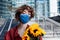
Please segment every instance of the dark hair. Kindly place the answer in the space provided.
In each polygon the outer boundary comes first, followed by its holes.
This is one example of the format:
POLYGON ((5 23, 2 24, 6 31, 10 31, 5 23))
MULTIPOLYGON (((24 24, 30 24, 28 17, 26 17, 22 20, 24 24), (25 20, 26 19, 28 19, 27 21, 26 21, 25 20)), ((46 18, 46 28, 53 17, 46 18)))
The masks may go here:
POLYGON ((23 5, 16 10, 15 18, 19 20, 19 14, 20 16, 21 12, 22 14, 25 9, 29 11, 28 12, 32 13, 30 15, 32 16, 30 18, 34 17, 34 12, 33 8, 27 5, 23 5))

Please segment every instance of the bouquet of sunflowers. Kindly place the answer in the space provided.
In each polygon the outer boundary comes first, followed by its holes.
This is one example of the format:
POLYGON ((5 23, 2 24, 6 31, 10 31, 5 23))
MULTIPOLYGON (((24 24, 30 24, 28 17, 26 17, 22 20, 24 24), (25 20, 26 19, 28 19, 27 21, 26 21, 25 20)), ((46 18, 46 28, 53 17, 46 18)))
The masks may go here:
POLYGON ((42 28, 41 29, 37 23, 33 23, 35 24, 30 25, 30 27, 25 30, 27 31, 25 31, 23 36, 22 39, 23 40, 38 40, 38 37, 46 34, 46 33, 42 28))

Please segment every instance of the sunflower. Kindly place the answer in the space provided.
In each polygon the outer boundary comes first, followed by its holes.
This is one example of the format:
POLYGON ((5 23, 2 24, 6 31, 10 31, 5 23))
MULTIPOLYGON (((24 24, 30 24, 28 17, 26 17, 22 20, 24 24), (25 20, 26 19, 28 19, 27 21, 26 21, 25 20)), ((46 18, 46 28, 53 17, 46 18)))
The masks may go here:
POLYGON ((30 29, 30 33, 34 35, 34 37, 36 37, 43 34, 47 34, 46 33, 42 28, 41 29, 37 23, 33 24, 32 24, 29 29, 30 29))
POLYGON ((30 37, 28 35, 24 35, 22 38, 22 40, 30 40, 30 37))
POLYGON ((42 36, 42 34, 45 35, 46 33, 42 28, 41 29, 37 23, 33 23, 35 24, 30 25, 30 27, 25 30, 27 31, 25 31, 23 36, 22 39, 25 40, 30 40, 31 37, 35 38, 34 37, 42 36))

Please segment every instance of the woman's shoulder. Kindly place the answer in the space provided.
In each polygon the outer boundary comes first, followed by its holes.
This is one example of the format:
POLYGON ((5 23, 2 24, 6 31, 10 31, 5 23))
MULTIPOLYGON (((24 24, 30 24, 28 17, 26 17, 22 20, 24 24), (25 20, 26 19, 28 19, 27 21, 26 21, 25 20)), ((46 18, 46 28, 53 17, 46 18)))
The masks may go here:
POLYGON ((7 34, 14 34, 17 30, 17 26, 14 27, 10 29, 10 30, 5 33, 7 34))
POLYGON ((13 39, 15 39, 13 38, 18 36, 17 26, 13 28, 12 28, 8 31, 6 33, 4 39, 9 40, 13 39))

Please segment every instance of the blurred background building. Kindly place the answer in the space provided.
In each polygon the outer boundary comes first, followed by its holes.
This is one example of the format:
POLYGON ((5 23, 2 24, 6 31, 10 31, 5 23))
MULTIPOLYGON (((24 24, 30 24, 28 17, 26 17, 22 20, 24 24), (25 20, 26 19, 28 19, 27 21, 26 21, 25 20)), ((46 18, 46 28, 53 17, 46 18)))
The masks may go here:
POLYGON ((10 18, 11 16, 11 11, 9 11, 8 6, 9 6, 13 3, 12 2, 11 0, 0 0, 0 17, 6 18, 10 18))
POLYGON ((15 26, 19 23, 15 20, 15 10, 22 5, 26 4, 30 6, 33 7, 35 12, 35 16, 32 21, 34 21, 40 24, 41 28, 43 28, 47 32, 46 36, 43 37, 44 40, 46 39, 46 40, 48 39, 49 40, 48 38, 53 38, 54 40, 59 40, 59 38, 58 37, 60 37, 60 0, 0 0, 0 40, 4 40, 4 35, 5 35, 5 33, 10 30, 10 28, 11 28, 15 26), (53 37, 58 38, 58 39, 55 39, 53 37), (47 39, 46 38, 47 38, 47 39))

